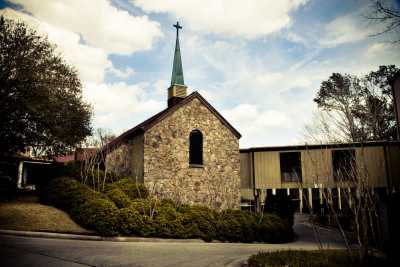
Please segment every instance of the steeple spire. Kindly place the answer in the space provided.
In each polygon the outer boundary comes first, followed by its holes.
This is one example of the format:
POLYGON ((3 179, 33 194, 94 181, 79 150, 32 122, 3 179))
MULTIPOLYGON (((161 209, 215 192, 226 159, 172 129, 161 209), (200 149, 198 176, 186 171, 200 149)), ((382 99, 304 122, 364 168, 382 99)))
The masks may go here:
POLYGON ((182 64, 181 57, 179 41, 179 30, 183 28, 182 27, 178 22, 172 26, 176 28, 176 41, 174 57, 173 66, 172 76, 171 81, 171 85, 176 85, 174 84, 180 85, 184 85, 184 80, 182 64))
POLYGON ((176 42, 174 55, 173 68, 170 87, 168 89, 168 107, 175 105, 177 103, 186 97, 187 93, 187 87, 184 83, 184 79, 183 72, 181 57, 179 41, 179 30, 183 28, 178 22, 172 26, 176 28, 176 42))

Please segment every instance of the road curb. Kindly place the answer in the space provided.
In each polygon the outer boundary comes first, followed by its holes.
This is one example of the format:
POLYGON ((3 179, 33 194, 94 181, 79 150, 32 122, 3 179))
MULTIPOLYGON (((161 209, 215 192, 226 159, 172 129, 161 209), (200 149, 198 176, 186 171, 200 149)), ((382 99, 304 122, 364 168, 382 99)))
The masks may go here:
POLYGON ((84 240, 93 241, 100 241, 123 242, 157 242, 172 243, 176 242, 183 243, 181 242, 192 243, 205 243, 205 241, 198 239, 170 239, 156 238, 134 237, 105 237, 94 235, 88 235, 70 234, 62 233, 40 232, 28 231, 6 230, 0 230, 0 235, 8 235, 28 237, 46 238, 59 239, 84 240))

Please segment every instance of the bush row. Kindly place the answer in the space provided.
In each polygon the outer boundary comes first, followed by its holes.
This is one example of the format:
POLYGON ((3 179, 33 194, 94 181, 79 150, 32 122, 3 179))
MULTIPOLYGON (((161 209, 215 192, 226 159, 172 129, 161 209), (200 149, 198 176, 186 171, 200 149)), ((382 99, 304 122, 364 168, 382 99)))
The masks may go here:
POLYGON ((53 205, 63 209, 69 213, 78 223, 103 235, 118 235, 116 234, 150 237, 179 238, 200 238, 207 241, 216 240, 235 242, 260 242, 277 243, 290 241, 293 237, 292 229, 288 222, 275 215, 269 214, 258 216, 245 211, 235 210, 227 210, 220 212, 201 206, 180 205, 177 209, 171 200, 156 200, 148 197, 148 192, 144 186, 135 184, 126 179, 107 185, 104 194, 94 192, 88 187, 71 178, 58 178, 50 182, 43 192, 42 199, 45 203, 53 205))
POLYGON ((41 191, 40 198, 43 203, 57 207, 65 211, 79 224, 89 229, 96 230, 100 235, 109 236, 117 235, 119 231, 118 224, 118 218, 119 210, 116 205, 103 194, 93 191, 87 186, 82 184, 76 180, 68 177, 61 177, 51 180, 41 191))

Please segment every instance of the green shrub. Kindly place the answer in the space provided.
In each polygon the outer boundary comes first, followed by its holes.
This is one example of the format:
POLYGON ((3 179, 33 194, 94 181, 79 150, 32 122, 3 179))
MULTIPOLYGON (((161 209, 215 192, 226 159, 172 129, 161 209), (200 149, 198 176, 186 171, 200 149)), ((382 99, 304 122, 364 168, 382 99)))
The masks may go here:
POLYGON ((42 189, 40 196, 41 201, 46 204, 55 206, 60 208, 65 209, 68 204, 67 199, 72 191, 76 190, 79 186, 79 182, 75 180, 68 177, 62 177, 51 180, 46 187, 42 189))
POLYGON ((155 230, 158 237, 173 238, 186 238, 186 234, 185 229, 182 224, 182 218, 180 214, 171 206, 167 205, 158 205, 156 209, 155 217, 153 221, 155 230))
POLYGON ((108 189, 110 188, 117 187, 121 189, 130 199, 137 199, 139 198, 144 199, 148 198, 149 194, 148 190, 147 189, 144 185, 145 184, 135 183, 132 179, 128 178, 123 178, 125 179, 121 179, 116 182, 107 185, 108 189))
POLYGON ((266 203, 264 208, 264 212, 270 214, 275 214, 283 219, 287 220, 290 225, 293 226, 294 220, 294 214, 297 208, 297 203, 293 201, 291 197, 285 194, 278 194, 274 195, 270 194, 267 196, 266 203))
POLYGON ((47 177, 48 181, 40 181, 41 186, 45 186, 47 182, 53 179, 60 177, 78 177, 80 176, 81 164, 80 162, 70 161, 72 162, 64 163, 54 163, 41 170, 42 174, 43 177, 47 177))
POLYGON ((273 214, 263 214, 262 218, 258 218, 259 222, 256 228, 256 236, 258 241, 269 243, 283 243, 293 241, 294 235, 292 228, 287 221, 273 214))
MULTIPOLYGON (((41 200, 46 204, 53 205, 62 209, 69 213, 73 219, 83 226, 95 230, 101 235, 110 236, 118 234, 142 236, 153 236, 171 238, 201 238, 207 241, 215 239, 233 242, 250 242, 257 241, 275 243, 286 242, 293 239, 293 232, 289 222, 277 216, 264 214, 261 218, 245 211, 235 210, 226 210, 219 213, 206 207, 183 205, 176 209, 172 200, 165 199, 161 200, 137 198, 130 199, 123 188, 132 188, 132 183, 127 180, 107 185, 105 194, 96 192, 72 178, 66 177, 61 177, 52 180, 41 192, 41 200)), ((139 185, 133 184, 133 188, 139 185)))
POLYGON ((96 230, 100 235, 107 236, 112 236, 117 235, 120 228, 119 225, 119 210, 112 201, 106 199, 96 198, 98 199, 93 199, 86 202, 72 210, 72 217, 84 226, 96 230))
POLYGON ((190 238, 200 238, 206 241, 211 241, 217 237, 216 221, 218 216, 217 212, 206 207, 198 206, 184 206, 179 210, 182 214, 182 223, 186 230, 186 235, 190 238))
POLYGON ((131 206, 135 209, 141 214, 144 215, 150 215, 150 213, 151 209, 154 209, 155 203, 155 201, 154 200, 146 199, 133 199, 132 202, 131 206))
POLYGON ((88 187, 80 183, 76 180, 72 178, 68 177, 60 177, 52 180, 48 183, 46 187, 41 190, 40 197, 41 201, 46 204, 55 206, 64 210, 68 212, 74 208, 79 206, 84 203, 90 200, 98 198, 106 198, 99 193, 92 190, 88 187))
POLYGON ((66 163, 65 163, 63 167, 64 167, 63 172, 64 170, 64 176, 75 177, 77 178, 80 177, 81 171, 81 163, 76 161, 71 161, 66 163))
POLYGON ((52 180, 48 184, 41 192, 41 201, 46 204, 55 206, 64 210, 70 214, 72 218, 85 227, 96 230, 99 234, 107 236, 117 234, 118 227, 116 219, 117 218, 118 210, 114 203, 107 199, 107 197, 100 193, 93 191, 87 186, 80 183, 75 179, 67 177, 60 177, 52 180))
POLYGON ((161 199, 160 204, 162 206, 168 206, 174 208, 175 208, 175 204, 173 200, 166 198, 165 199, 161 199))
POLYGON ((255 240, 255 232, 257 228, 257 224, 256 217, 248 212, 244 211, 236 210, 226 210, 221 212, 218 221, 217 227, 218 231, 217 238, 223 241, 238 242, 251 242, 255 240))
POLYGON ((145 236, 149 236, 154 235, 155 231, 153 227, 153 222, 149 216, 140 214, 135 208, 131 207, 127 208, 123 208, 120 210, 119 217, 120 232, 123 234, 128 235, 145 236))
POLYGON ((131 206, 132 205, 132 201, 131 200, 120 188, 116 187, 109 190, 105 191, 105 193, 108 197, 111 200, 115 203, 118 208, 126 208, 131 206))

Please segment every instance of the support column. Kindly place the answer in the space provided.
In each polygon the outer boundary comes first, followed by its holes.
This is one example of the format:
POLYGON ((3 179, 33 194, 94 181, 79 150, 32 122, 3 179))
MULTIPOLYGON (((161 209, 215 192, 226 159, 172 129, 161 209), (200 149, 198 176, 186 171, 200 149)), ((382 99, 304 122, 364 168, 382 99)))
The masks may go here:
POLYGON ((266 200, 266 196, 267 190, 265 189, 261 189, 260 196, 260 209, 262 213, 264 210, 266 200))
POLYGON ((290 196, 290 188, 287 188, 287 195, 290 196))
POLYGON ((351 193, 351 189, 349 186, 348 191, 348 203, 350 208, 352 208, 352 198, 351 193))
POLYGON ((268 189, 265 189, 264 203, 264 207, 265 207, 268 195, 268 189))
POLYGON ((18 172, 17 176, 18 174, 17 183, 17 188, 21 189, 22 188, 23 180, 23 161, 19 162, 18 168, 18 172))
POLYGON ((328 188, 328 200, 330 205, 334 204, 333 203, 332 192, 332 188, 328 188))
POLYGON ((302 188, 299 188, 299 198, 300 202, 299 204, 300 214, 302 214, 303 210, 303 192, 302 188))
POLYGON ((339 187, 337 188, 338 192, 338 204, 339 210, 342 210, 342 206, 341 193, 341 188, 339 187))
POLYGON ((313 208, 312 193, 312 188, 308 188, 308 203, 310 210, 311 215, 313 212, 313 208))
POLYGON ((260 194, 260 190, 258 189, 255 190, 256 196, 256 202, 255 200, 256 204, 256 213, 260 213, 261 208, 260 205, 261 207, 260 202, 260 196, 261 198, 260 194))
POLYGON ((319 188, 319 193, 320 205, 324 204, 323 203, 323 190, 322 192, 323 188, 319 188))

